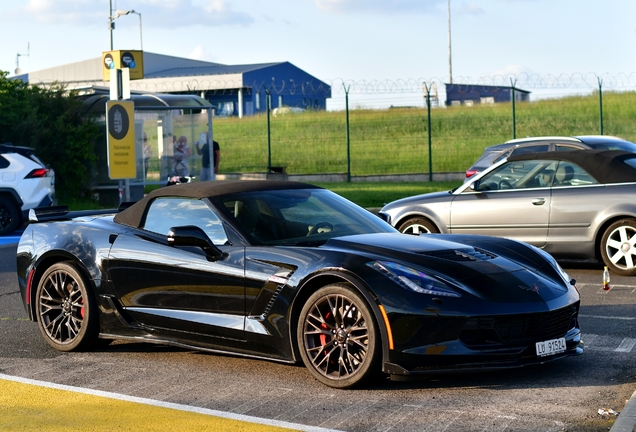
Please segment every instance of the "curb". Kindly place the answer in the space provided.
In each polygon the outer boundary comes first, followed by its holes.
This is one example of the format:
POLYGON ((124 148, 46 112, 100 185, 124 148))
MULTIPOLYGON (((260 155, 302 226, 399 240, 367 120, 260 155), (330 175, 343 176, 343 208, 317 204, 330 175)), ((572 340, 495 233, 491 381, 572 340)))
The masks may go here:
POLYGON ((632 432, 636 431, 636 390, 621 412, 611 428, 609 432, 632 432))

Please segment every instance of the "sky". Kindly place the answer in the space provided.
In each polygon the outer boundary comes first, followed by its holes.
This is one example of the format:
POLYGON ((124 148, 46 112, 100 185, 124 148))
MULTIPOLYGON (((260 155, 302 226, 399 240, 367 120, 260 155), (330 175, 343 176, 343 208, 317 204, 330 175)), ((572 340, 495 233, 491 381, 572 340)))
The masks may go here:
MULTIPOLYGON (((23 72, 30 72, 97 57, 111 48, 108 25, 111 1, 113 10, 133 10, 139 14, 123 15, 114 20, 113 49, 141 49, 150 52, 227 64, 246 64, 288 61, 332 86, 335 99, 346 88, 360 99, 382 100, 382 93, 400 93, 406 104, 418 104, 422 101, 421 82, 449 82, 448 0, 14 0, 0 3, 3 39, 0 45, 0 69, 14 75, 17 60, 23 72)), ((510 83, 510 79, 521 79, 519 87, 533 92, 531 98, 590 92, 600 76, 605 90, 636 90, 636 0, 450 0, 451 61, 453 82, 510 83)))

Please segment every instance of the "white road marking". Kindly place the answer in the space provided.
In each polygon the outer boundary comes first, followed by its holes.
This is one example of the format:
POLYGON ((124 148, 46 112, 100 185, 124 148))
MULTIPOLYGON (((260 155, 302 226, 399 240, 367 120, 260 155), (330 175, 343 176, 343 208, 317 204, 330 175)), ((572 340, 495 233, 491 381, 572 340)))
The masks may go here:
POLYGON ((633 349, 636 344, 636 339, 628 338, 624 338, 619 347, 614 350, 617 352, 624 352, 629 353, 633 349))
POLYGON ((632 338, 623 338, 616 348, 616 344, 619 338, 604 337, 594 334, 583 334, 582 337, 583 342, 586 349, 591 349, 595 351, 606 351, 621 353, 630 353, 636 345, 636 339, 632 338), (601 342, 598 346, 593 344, 597 340, 601 342), (605 346, 603 346, 603 342, 605 342, 605 346), (610 343, 614 341, 614 344, 610 343), (606 346, 608 345, 612 345, 614 346, 606 346))
POLYGON ((579 314, 579 317, 588 318, 602 319, 617 320, 628 320, 626 321, 636 320, 636 317, 625 317, 611 316, 607 316, 591 315, 579 314))
POLYGON ((183 411, 241 421, 272 426, 310 432, 340 432, 332 429, 305 425, 238 414, 231 413, 186 405, 166 402, 103 391, 83 388, 30 379, 2 374, 0 374, 0 379, 25 384, 85 394, 117 400, 143 404, 153 406, 183 411))

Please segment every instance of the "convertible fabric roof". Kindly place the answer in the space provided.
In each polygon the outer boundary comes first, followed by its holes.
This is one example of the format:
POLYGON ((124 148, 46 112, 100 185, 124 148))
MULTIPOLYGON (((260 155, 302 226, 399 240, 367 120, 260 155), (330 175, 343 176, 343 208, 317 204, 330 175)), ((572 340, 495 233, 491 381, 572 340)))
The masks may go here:
POLYGON ((114 218, 115 222, 133 227, 140 227, 144 217, 148 204, 158 197, 183 197, 199 199, 235 193, 254 192, 276 190, 303 189, 321 189, 317 186, 300 182, 288 181, 244 180, 238 180, 234 181, 212 181, 178 184, 158 189, 151 192, 139 201, 128 208, 117 214, 114 218))
POLYGON ((614 150, 574 150, 570 151, 539 152, 514 155, 508 158, 508 162, 542 159, 565 161, 571 162, 579 166, 597 180, 600 184, 636 182, 636 170, 623 162, 627 159, 636 158, 636 153, 614 150))

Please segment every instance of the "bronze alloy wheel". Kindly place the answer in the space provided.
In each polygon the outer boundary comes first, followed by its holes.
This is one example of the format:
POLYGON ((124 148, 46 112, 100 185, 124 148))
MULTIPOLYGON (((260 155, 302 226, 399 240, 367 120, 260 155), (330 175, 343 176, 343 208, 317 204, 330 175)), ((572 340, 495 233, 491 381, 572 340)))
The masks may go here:
POLYGON ((44 274, 40 281, 37 291, 37 310, 39 326, 48 343, 59 351, 70 351, 86 347, 94 343, 97 337, 97 315, 94 304, 88 292, 83 277, 71 263, 59 263, 50 267, 44 274))
POLYGON ((301 313, 298 331, 298 338, 304 363, 310 371, 318 380, 331 387, 342 388, 352 387, 368 379, 375 371, 379 354, 377 330, 371 311, 362 297, 345 285, 336 284, 321 288, 309 298, 301 313))

